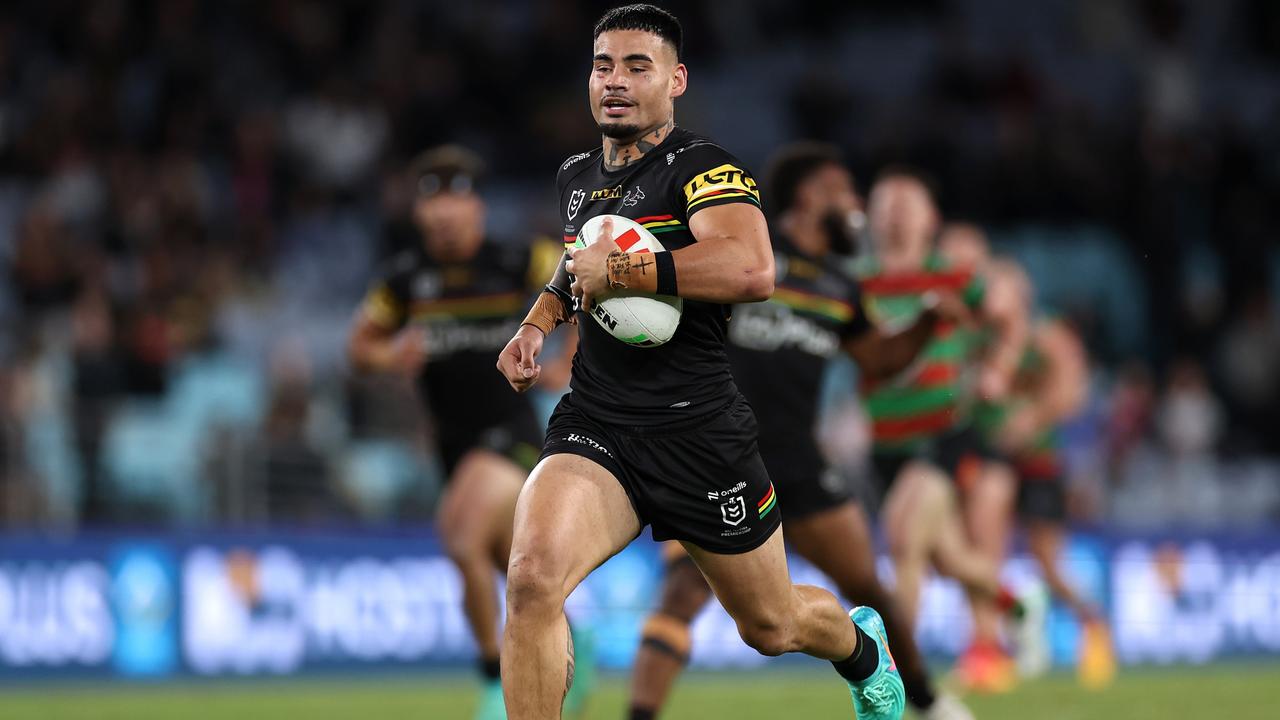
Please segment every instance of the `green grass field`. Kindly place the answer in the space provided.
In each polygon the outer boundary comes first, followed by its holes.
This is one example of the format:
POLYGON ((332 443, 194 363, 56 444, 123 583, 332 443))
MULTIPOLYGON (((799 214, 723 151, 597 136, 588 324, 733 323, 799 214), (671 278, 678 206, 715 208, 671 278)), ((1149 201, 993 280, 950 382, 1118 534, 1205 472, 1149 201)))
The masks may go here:
MULTIPOLYGON (((399 720, 469 720, 476 689, 468 676, 449 676, 416 681, 408 678, 317 681, 276 681, 146 686, 71 686, 47 684, 32 688, 8 687, 0 691, 0 718, 28 720, 258 720, 368 720, 388 718, 399 720)), ((1080 691, 1071 676, 1061 675, 1025 684, 1005 696, 968 698, 979 720, 1081 720, 1199 718, 1258 720, 1280 718, 1280 666, 1221 666, 1200 672, 1185 669, 1135 671, 1122 676, 1112 688, 1096 694, 1080 691)), ((680 684, 665 720, 751 720, 851 718, 847 696, 832 675, 786 671, 774 673, 722 674, 691 674, 680 684)), ((592 702, 591 719, 624 720, 625 680, 608 678, 592 702)))

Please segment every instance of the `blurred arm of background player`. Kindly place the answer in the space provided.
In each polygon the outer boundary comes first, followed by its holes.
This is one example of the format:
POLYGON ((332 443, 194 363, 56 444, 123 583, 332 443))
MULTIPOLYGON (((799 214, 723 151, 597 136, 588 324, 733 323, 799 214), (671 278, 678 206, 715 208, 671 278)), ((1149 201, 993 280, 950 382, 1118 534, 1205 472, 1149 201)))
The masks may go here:
POLYGON ((389 322, 380 322, 370 310, 369 300, 364 306, 357 310, 348 339, 348 357, 353 367, 360 370, 399 373, 410 377, 416 374, 426 362, 428 357, 426 334, 421 328, 410 325, 401 327, 389 322))
POLYGON ((980 370, 978 391, 985 400, 999 400, 1007 395, 1025 349, 1029 332, 1030 282, 1022 270, 1011 264, 993 261, 986 275, 986 287, 981 310, 983 323, 994 332, 992 343, 980 370))
POLYGON ((972 313, 959 295, 951 292, 933 293, 932 305, 924 310, 912 325, 895 333, 889 333, 884 328, 877 326, 846 341, 843 348, 854 359, 863 375, 874 382, 884 381, 900 373, 913 363, 932 338, 939 323, 949 322, 965 325, 972 323, 972 313))
POLYGON ((1015 450, 1026 446, 1041 432, 1075 415, 1087 399, 1088 389, 1088 371, 1085 350, 1077 335, 1063 322, 1055 319, 1042 322, 1034 328, 1032 341, 1044 359, 1045 367, 1044 375, 1034 390, 1034 401, 1022 404, 1003 426, 998 441, 1003 450, 1015 450))

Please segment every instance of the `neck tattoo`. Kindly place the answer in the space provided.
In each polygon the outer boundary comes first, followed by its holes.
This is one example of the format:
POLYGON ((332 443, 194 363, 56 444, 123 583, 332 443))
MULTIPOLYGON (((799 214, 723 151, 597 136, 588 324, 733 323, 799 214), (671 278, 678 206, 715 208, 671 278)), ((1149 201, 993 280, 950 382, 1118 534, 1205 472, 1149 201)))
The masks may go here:
POLYGON ((674 119, 669 117, 666 121, 641 135, 635 142, 627 145, 622 145, 612 140, 606 140, 605 165, 609 170, 616 170, 639 160, 666 138, 674 127, 674 119))

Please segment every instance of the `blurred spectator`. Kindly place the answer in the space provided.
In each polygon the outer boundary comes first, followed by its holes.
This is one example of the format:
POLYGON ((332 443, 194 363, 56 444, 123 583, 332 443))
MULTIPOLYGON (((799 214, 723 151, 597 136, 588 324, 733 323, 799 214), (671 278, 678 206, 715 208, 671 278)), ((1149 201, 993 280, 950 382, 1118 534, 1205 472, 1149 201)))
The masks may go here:
POLYGON ((1160 496, 1164 498, 1165 518, 1176 518, 1199 525, 1212 525, 1219 517, 1224 491, 1219 482, 1220 469, 1213 454, 1222 431, 1222 414, 1220 405, 1209 389, 1203 369, 1194 360, 1182 359, 1173 365, 1167 387, 1156 413, 1156 422, 1164 448, 1170 453, 1164 461, 1168 470, 1162 474, 1168 482, 1160 496))
POLYGON ((295 338, 280 343, 273 354, 271 373, 271 396, 262 433, 251 446, 249 453, 259 464, 262 473, 252 493, 266 510, 265 520, 275 523, 293 524, 332 521, 342 517, 334 492, 329 460, 312 438, 312 377, 304 345, 295 338))
POLYGON ((1230 321, 1221 341, 1219 361, 1221 373, 1229 402, 1235 410, 1238 422, 1232 428, 1233 442, 1238 450, 1264 451, 1273 454, 1280 453, 1280 434, 1276 429, 1280 424, 1280 320, 1268 295, 1258 291, 1245 305, 1241 314, 1230 321))
POLYGON ((46 206, 37 206, 30 209, 24 218, 19 232, 16 252, 12 261, 11 275, 26 319, 37 319, 49 311, 67 306, 77 291, 78 280, 73 260, 74 251, 64 226, 46 206))
POLYGON ((74 381, 72 394, 76 444, 81 466, 82 487, 80 495, 80 517, 83 522, 96 523, 109 519, 107 515, 109 504, 101 468, 101 441, 116 400, 122 395, 126 387, 120 360, 115 351, 114 337, 116 330, 109 301, 101 287, 90 287, 83 292, 74 305, 72 320, 72 343, 74 381))
POLYGON ((1111 396, 1111 408, 1107 432, 1108 454, 1113 480, 1121 479, 1120 468, 1128 461, 1129 457, 1147 437, 1150 429, 1155 400, 1153 383, 1148 367, 1137 361, 1130 361, 1121 370, 1111 396))
MULTIPOLYGON (((301 488, 326 488, 345 458, 308 432, 328 398, 353 387, 341 442, 397 442, 419 461, 428 450, 404 386, 345 377, 341 348, 346 319, 378 259, 416 240, 408 216, 413 191, 396 169, 425 146, 461 141, 483 150, 494 169, 492 217, 522 235, 559 232, 550 209, 551 177, 565 157, 597 143, 581 93, 596 5, 581 2, 223 3, 11 3, 0 14, 0 405, 0 473, 32 490, 17 507, 52 514, 64 494, 88 521, 112 516, 102 476, 119 418, 141 401, 158 415, 157 425, 205 452, 218 423, 178 401, 188 363, 231 356, 271 378, 265 405, 225 430, 261 452, 263 480, 284 516, 309 517, 335 513, 336 493, 311 508, 297 498, 301 488), (301 337, 306 370, 267 371, 280 337, 301 337)), ((886 162, 915 162, 938 177, 947 214, 985 223, 1031 268, 1043 299, 1084 319, 1102 383, 1114 378, 1109 411, 1090 415, 1092 444, 1115 479, 1163 467, 1149 456, 1158 440, 1179 456, 1280 454, 1280 322, 1275 309, 1275 228, 1280 227, 1280 83, 1280 10, 1265 0, 1009 3, 982 0, 833 3, 797 15, 783 3, 747 3, 729 13, 697 0, 674 7, 685 22, 692 81, 677 118, 758 164, 777 143, 807 134, 836 142, 867 177, 886 162), (1208 368, 1222 405, 1195 364, 1179 360, 1159 401, 1151 378, 1183 355, 1208 368)))
POLYGON ((1210 390, 1203 369, 1194 360, 1184 359, 1173 365, 1167 389, 1156 412, 1156 423, 1164 445, 1174 456, 1177 462, 1207 457, 1215 451, 1223 428, 1223 422, 1221 406, 1210 390))

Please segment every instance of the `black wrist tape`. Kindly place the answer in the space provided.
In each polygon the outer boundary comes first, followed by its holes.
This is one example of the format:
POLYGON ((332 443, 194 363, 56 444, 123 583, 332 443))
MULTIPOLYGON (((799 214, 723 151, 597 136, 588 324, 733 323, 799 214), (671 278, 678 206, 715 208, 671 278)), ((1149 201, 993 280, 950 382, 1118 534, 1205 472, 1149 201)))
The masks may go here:
POLYGON ((660 252, 653 254, 656 268, 656 284, 655 295, 678 296, 678 286, 673 255, 669 252, 660 252))

